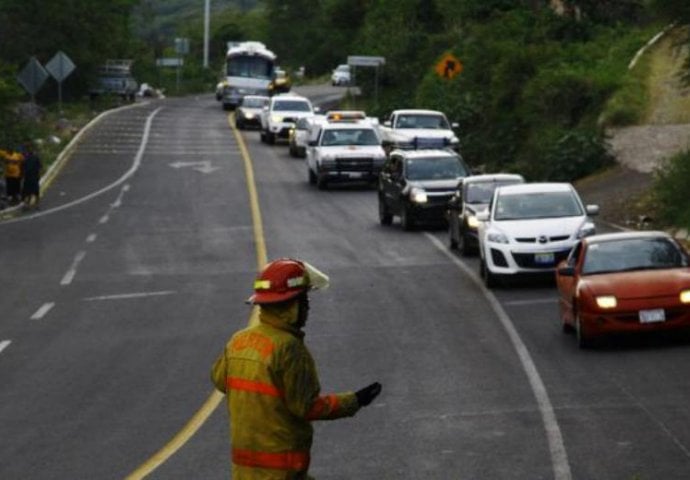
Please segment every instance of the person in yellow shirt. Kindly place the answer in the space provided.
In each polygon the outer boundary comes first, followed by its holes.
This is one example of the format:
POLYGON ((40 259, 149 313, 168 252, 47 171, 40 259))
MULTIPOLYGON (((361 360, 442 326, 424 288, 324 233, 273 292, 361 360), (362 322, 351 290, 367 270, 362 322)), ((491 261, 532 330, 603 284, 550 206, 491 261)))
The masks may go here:
POLYGON ((0 148, 0 156, 4 162, 4 172, 6 187, 6 194, 9 200, 10 204, 17 204, 20 200, 21 192, 22 168, 24 157, 21 153, 15 151, 1 150, 0 148))

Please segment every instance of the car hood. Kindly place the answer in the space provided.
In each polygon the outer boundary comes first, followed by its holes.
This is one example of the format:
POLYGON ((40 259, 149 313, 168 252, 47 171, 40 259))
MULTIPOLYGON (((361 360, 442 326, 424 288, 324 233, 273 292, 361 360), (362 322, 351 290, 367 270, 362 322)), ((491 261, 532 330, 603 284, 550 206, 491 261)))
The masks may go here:
POLYGON ((445 138, 450 139, 457 139, 457 138, 452 130, 424 129, 397 129, 392 133, 392 137, 397 141, 410 141, 415 138, 434 139, 441 139, 445 138))
POLYGON ((565 217, 545 219, 515 220, 497 221, 493 222, 492 226, 513 238, 535 237, 544 236, 550 237, 561 236, 572 236, 582 227, 586 220, 584 216, 576 217, 565 217))
POLYGON ((629 299, 650 298, 664 296, 677 296, 682 290, 690 289, 690 268, 677 268, 675 269, 650 270, 627 272, 597 274, 581 277, 581 285, 594 295, 614 295, 620 299, 629 299))
POLYGON ((457 187, 460 177, 459 178, 446 180, 419 180, 409 181, 408 183, 409 189, 414 187, 421 188, 427 190, 432 190, 439 191, 441 190, 456 191, 457 187))

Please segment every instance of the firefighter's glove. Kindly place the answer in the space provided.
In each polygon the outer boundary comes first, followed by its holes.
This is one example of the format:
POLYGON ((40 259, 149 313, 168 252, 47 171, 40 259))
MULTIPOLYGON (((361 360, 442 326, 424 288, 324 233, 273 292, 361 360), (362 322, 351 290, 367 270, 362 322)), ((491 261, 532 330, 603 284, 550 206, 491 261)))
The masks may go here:
POLYGON ((355 393, 358 402, 361 407, 368 406, 380 393, 382 389, 382 385, 378 382, 375 382, 359 390, 355 393))

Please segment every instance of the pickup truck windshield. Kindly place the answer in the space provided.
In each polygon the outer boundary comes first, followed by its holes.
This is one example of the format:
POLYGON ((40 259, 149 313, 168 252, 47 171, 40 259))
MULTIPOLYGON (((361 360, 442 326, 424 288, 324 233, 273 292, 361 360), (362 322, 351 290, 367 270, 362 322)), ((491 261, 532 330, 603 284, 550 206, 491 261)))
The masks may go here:
POLYGON ((437 129, 446 130, 451 129, 447 121, 442 115, 416 114, 403 114, 398 115, 395 127, 401 129, 437 129))
POLYGON ((380 140, 372 128, 363 128, 361 129, 333 129, 325 130, 322 137, 321 146, 355 145, 360 146, 373 146, 380 145, 380 140))
POLYGON ((467 176, 468 174, 467 170, 459 158, 455 157, 426 157, 424 158, 418 158, 408 159, 406 166, 406 176, 408 180, 442 180, 455 179, 467 176))
POLYGON ((311 108, 309 103, 303 101, 295 100, 282 100, 274 103, 273 107, 273 111, 292 111, 307 112, 311 112, 311 108))

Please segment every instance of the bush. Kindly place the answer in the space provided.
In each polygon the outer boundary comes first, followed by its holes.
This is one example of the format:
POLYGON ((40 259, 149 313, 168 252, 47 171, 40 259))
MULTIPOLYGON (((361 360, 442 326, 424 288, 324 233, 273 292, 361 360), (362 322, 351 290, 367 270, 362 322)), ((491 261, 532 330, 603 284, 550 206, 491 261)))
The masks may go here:
POLYGON ((668 160, 656 173, 652 193, 652 197, 655 204, 658 218, 663 224, 690 227, 690 209, 688 203, 687 187, 690 183, 690 150, 676 155, 668 160))

